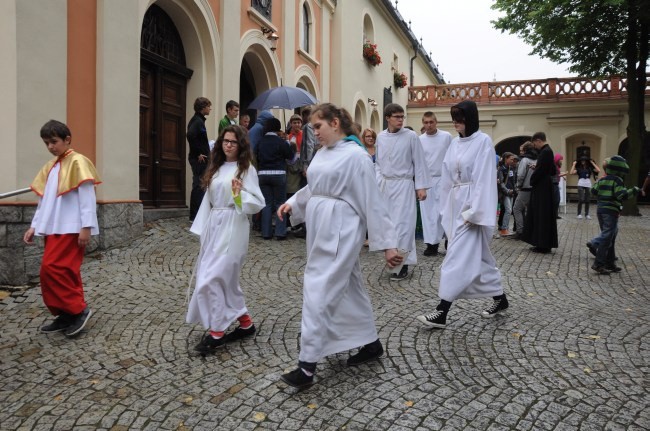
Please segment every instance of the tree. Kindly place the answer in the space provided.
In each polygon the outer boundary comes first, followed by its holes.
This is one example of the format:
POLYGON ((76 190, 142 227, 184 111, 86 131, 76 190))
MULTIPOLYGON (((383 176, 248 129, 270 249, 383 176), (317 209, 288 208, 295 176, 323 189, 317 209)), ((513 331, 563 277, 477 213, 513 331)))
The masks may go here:
MULTIPOLYGON (((496 0, 492 8, 506 13, 492 23, 497 29, 517 35, 533 47, 532 53, 545 57, 555 62, 570 64, 569 70, 582 76, 602 76, 622 73, 627 79, 629 121, 627 126, 628 148, 626 158, 630 166, 630 173, 626 178, 627 185, 634 185, 638 179, 644 139, 646 135, 645 114, 645 93, 647 78, 647 68, 650 43, 650 0, 496 0)), ((626 202, 623 214, 639 215, 635 197, 626 202)))

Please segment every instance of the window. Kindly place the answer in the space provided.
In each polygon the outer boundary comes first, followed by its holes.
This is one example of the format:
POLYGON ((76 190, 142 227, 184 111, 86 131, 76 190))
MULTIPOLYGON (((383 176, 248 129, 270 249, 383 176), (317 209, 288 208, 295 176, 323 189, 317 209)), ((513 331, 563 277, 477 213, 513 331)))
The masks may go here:
POLYGON ((310 37, 311 27, 309 6, 305 0, 302 7, 302 26, 301 49, 306 52, 310 54, 310 37))

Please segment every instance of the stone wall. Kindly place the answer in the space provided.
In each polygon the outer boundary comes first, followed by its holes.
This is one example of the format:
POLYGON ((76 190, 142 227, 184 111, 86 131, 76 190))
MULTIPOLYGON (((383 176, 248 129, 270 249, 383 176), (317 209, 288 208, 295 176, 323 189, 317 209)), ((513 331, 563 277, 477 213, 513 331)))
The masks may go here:
MULTIPOLYGON (((19 204, 0 204, 0 285, 18 286, 37 281, 43 249, 43 241, 42 237, 36 237, 33 245, 28 245, 23 242, 23 235, 29 227, 36 208, 33 204, 19 204)), ((141 203, 110 203, 97 205, 97 212, 100 235, 91 237, 91 241, 86 250, 87 254, 99 250, 110 248, 131 240, 141 234, 143 230, 143 208, 141 203)))

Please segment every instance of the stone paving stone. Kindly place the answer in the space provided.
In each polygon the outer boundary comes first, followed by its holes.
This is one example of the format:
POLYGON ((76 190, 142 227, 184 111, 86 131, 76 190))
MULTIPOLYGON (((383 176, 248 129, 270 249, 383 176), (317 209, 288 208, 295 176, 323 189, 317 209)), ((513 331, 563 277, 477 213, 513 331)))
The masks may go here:
POLYGON ((426 330, 413 317, 436 307, 441 257, 422 257, 423 245, 418 241, 418 263, 408 281, 390 282, 379 254, 361 250, 360 262, 368 291, 374 306, 378 333, 387 353, 380 361, 350 369, 344 364, 351 351, 330 356, 319 363, 315 386, 299 392, 279 382, 279 375, 295 367, 299 350, 305 240, 292 238, 285 242, 263 241, 254 231, 240 281, 258 331, 255 337, 228 346, 216 355, 201 359, 192 350, 205 330, 184 323, 186 291, 198 250, 198 238, 188 232, 189 223, 178 218, 151 223, 141 237, 125 245, 88 256, 82 270, 89 303, 95 312, 82 336, 70 341, 60 334, 39 334, 39 326, 52 319, 43 305, 38 287, 15 292, 0 301, 3 330, 0 334, 0 428, 10 430, 130 429, 151 430, 343 430, 495 430, 514 429, 595 430, 650 429, 650 395, 646 380, 649 368, 650 268, 647 240, 650 236, 649 211, 643 208, 644 217, 621 217, 617 249, 622 273, 597 277, 590 268, 593 261, 584 244, 598 232, 597 223, 566 217, 558 221, 560 247, 547 256, 530 253, 527 245, 513 239, 494 238, 492 246, 511 305, 508 315, 484 320, 478 314, 491 300, 456 300, 444 330, 426 330))

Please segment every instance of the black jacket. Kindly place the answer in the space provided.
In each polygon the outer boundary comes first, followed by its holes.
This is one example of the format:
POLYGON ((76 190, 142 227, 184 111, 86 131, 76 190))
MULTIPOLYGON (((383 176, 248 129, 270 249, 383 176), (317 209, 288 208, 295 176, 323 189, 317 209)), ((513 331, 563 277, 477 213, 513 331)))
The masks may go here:
POLYGON ((274 134, 265 134, 256 147, 255 152, 255 156, 257 161, 258 171, 271 170, 286 170, 286 160, 293 158, 296 152, 296 148, 295 145, 291 145, 285 140, 274 134))
POLYGON ((210 150, 208 141, 207 132, 205 125, 206 118, 202 115, 196 112, 189 122, 188 125, 186 137, 189 144, 190 150, 188 156, 188 160, 197 160, 200 154, 201 155, 209 156, 210 150))

